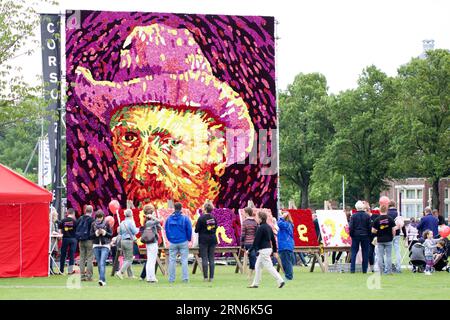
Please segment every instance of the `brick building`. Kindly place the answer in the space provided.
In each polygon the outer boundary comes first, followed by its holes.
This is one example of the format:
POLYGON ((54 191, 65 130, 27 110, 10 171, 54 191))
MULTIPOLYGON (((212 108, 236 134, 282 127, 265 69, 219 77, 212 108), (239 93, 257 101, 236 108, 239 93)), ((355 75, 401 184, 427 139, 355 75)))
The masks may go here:
MULTIPOLYGON (((389 197, 389 199, 394 199, 400 212, 406 217, 420 217, 424 208, 427 206, 432 206, 431 200, 432 198, 432 187, 426 178, 408 178, 403 180, 397 180, 389 181, 389 189, 381 194, 389 197)), ((440 204, 439 211, 445 218, 448 221, 450 203, 450 178, 442 178, 439 184, 440 204)))

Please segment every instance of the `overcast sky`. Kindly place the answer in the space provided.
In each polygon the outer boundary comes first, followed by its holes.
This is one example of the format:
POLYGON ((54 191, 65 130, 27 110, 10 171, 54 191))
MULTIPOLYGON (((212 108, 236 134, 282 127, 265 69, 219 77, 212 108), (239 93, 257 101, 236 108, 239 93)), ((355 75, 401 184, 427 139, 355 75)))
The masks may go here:
MULTIPOLYGON (((343 90, 356 87, 356 81, 363 68, 373 64, 389 75, 394 76, 398 67, 422 53, 422 39, 435 39, 435 48, 450 49, 450 0, 379 0, 375 1, 355 0, 317 0, 311 1, 277 0, 273 1, 263 0, 159 0, 124 1, 106 0, 60 0, 60 10, 73 9, 118 11, 135 11, 184 13, 274 16, 279 23, 277 30, 277 68, 278 88, 284 90, 298 73, 320 72, 326 76, 331 94, 343 90)), ((17 58, 17 62, 25 68, 29 80, 42 72, 40 49, 33 56, 17 58)), ((41 11, 52 11, 42 7, 41 11)))

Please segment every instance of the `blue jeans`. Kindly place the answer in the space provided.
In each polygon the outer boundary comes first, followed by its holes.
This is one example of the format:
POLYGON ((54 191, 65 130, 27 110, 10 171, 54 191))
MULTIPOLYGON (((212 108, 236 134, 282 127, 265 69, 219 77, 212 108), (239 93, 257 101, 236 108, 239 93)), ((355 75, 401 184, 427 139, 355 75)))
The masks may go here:
POLYGON ((186 242, 175 244, 170 242, 169 251, 169 282, 174 282, 176 277, 176 257, 179 252, 181 257, 182 271, 182 280, 187 282, 189 278, 188 265, 188 256, 189 252, 188 241, 184 241, 186 242))
MULTIPOLYGON (((307 262, 306 262, 304 253, 303 252, 299 252, 298 255, 301 262, 304 266, 307 266, 307 262)), ((297 259, 294 253, 294 258, 295 256, 296 260, 295 264, 297 264, 297 259)))
POLYGON ((354 236, 353 238, 352 236, 351 255, 351 266, 350 271, 354 274, 355 270, 356 257, 359 250, 359 246, 361 245, 362 253, 362 271, 363 273, 367 273, 369 256, 369 247, 370 241, 368 236, 354 236))
POLYGON ((295 259, 294 252, 292 251, 287 250, 283 250, 279 252, 279 254, 283 269, 284 270, 286 279, 291 280, 293 279, 293 264, 295 263, 295 259))
POLYGON ((372 239, 368 240, 370 241, 369 250, 369 265, 373 266, 375 263, 375 247, 371 242, 374 240, 372 239))
MULTIPOLYGON (((77 246, 77 240, 74 238, 63 238, 62 241, 61 253, 60 262, 60 269, 61 273, 64 273, 64 269, 67 252, 68 248, 69 250, 69 266, 73 266, 74 262, 75 254, 77 246)), ((69 273, 71 270, 70 269, 69 267, 69 273)))
MULTIPOLYGON (((249 264, 249 268, 252 270, 255 270, 255 265, 257 257, 256 255, 256 251, 254 250, 253 250, 248 253, 249 264)), ((247 250, 249 250, 250 249, 252 245, 251 244, 247 244, 243 247, 247 250)))
POLYGON ((425 256, 426 265, 425 272, 432 272, 432 270, 434 263, 433 256, 425 256))
POLYGON ((107 258, 109 254, 109 248, 107 247, 95 247, 94 250, 94 254, 97 262, 99 273, 99 280, 106 282, 105 276, 106 262, 107 258))
POLYGON ((395 236, 393 240, 393 248, 395 253, 396 261, 396 266, 397 272, 400 272, 401 270, 401 260, 402 258, 400 250, 400 235, 396 236, 395 236))
POLYGON ((391 242, 387 242, 383 243, 378 242, 377 247, 377 260, 380 274, 382 274, 385 269, 387 274, 392 274, 392 255, 391 257, 392 251, 392 240, 391 242), (386 253, 386 258, 385 256, 386 253))

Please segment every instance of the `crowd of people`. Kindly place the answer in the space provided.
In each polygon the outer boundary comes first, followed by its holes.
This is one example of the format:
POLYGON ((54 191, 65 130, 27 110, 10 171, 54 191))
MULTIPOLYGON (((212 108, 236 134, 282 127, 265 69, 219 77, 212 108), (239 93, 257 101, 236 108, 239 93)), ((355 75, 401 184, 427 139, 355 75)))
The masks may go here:
POLYGON ((395 202, 391 201, 381 204, 379 210, 380 214, 373 214, 369 204, 365 201, 359 201, 355 204, 356 212, 349 218, 349 229, 352 240, 351 251, 351 272, 354 273, 358 253, 361 249, 362 261, 362 272, 367 273, 369 265, 372 272, 377 272, 390 275, 402 272, 401 233, 405 237, 413 272, 424 271, 424 275, 431 275, 434 270, 447 270, 446 258, 449 245, 448 239, 439 236, 438 227, 445 225, 445 220, 439 215, 437 210, 432 211, 430 207, 425 208, 423 216, 418 223, 413 217, 406 226, 403 218, 397 211, 395 202), (392 253, 394 257, 395 264, 392 263, 392 253))
MULTIPOLYGON (((134 250, 137 234, 141 232, 141 240, 146 246, 146 260, 139 278, 150 283, 156 283, 155 269, 158 252, 158 239, 162 225, 162 221, 156 217, 154 208, 150 204, 143 207, 145 222, 141 228, 136 227, 131 209, 125 209, 124 214, 125 218, 119 225, 117 229, 117 236, 113 237, 114 219, 110 216, 105 217, 103 210, 94 211, 92 205, 87 205, 81 215, 77 220, 75 211, 69 207, 65 219, 57 221, 58 217, 56 211, 52 215, 53 220, 52 227, 52 242, 58 241, 57 235, 61 235, 62 241, 60 251, 59 271, 55 271, 53 263, 50 270, 54 274, 64 274, 66 260, 68 256, 68 274, 75 274, 75 254, 78 247, 79 253, 79 268, 81 281, 93 281, 94 257, 97 264, 99 277, 98 282, 100 286, 106 286, 106 262, 111 253, 114 257, 114 250, 120 250, 123 260, 122 266, 114 275, 120 279, 126 277, 136 279, 133 270, 134 250)), ((199 253, 201 257, 204 281, 212 282, 214 278, 217 221, 212 214, 214 207, 209 202, 204 205, 204 214, 192 225, 188 217, 182 214, 182 203, 175 203, 173 213, 165 220, 164 229, 169 245, 168 279, 171 284, 176 281, 176 267, 177 255, 180 255, 183 282, 189 282, 188 261, 189 243, 192 239, 193 231, 198 234, 199 253)), ((262 268, 267 268, 275 276, 280 288, 284 286, 284 280, 274 267, 271 257, 272 253, 277 254, 277 242, 271 227, 266 223, 267 217, 264 213, 260 212, 258 217, 260 221, 257 224, 252 208, 245 208, 248 218, 244 223, 242 235, 242 248, 247 250, 250 261, 250 269, 254 275, 252 285, 248 288, 257 288, 261 279, 262 268)), ((278 234, 282 259, 287 269, 293 253, 293 226, 292 219, 285 223, 286 215, 279 219, 280 230, 278 234)), ((286 279, 292 279, 292 265, 286 275, 286 279)), ((52 248, 57 248, 57 245, 52 244, 52 248)))
MULTIPOLYGON (((106 263, 109 256, 119 249, 123 259, 122 265, 114 274, 119 280, 125 277, 137 279, 133 271, 133 264, 137 233, 141 234, 140 241, 146 245, 146 260, 139 278, 150 283, 158 282, 155 272, 161 230, 164 222, 157 218, 153 205, 145 205, 143 209, 145 218, 142 228, 136 227, 131 209, 124 210, 125 218, 114 231, 115 220, 110 216, 106 216, 102 210, 94 211, 92 205, 87 205, 82 215, 77 219, 75 211, 69 208, 64 219, 57 221, 57 213, 53 213, 52 233, 62 235, 59 272, 54 272, 52 263, 52 273, 63 275, 68 254, 68 274, 74 274, 75 254, 78 246, 79 252, 79 268, 82 281, 93 281, 94 257, 98 267, 98 285, 106 286, 106 263)), ((358 201, 355 205, 356 212, 348 216, 350 236, 352 240, 350 259, 350 272, 355 273, 358 253, 361 249, 363 274, 369 271, 385 274, 400 273, 402 268, 401 242, 401 232, 407 241, 413 271, 424 271, 429 276, 436 268, 437 262, 443 264, 441 270, 446 268, 446 257, 448 245, 448 239, 439 238, 438 227, 441 222, 437 217, 437 213, 426 207, 424 217, 418 222, 413 219, 405 226, 403 218, 398 213, 394 201, 380 205, 379 214, 373 214, 369 204, 365 201, 358 201), (393 251, 396 264, 391 264, 393 251)), ((303 254, 298 255, 294 253, 294 222, 289 212, 284 212, 269 225, 266 213, 248 207, 244 209, 246 218, 242 221, 240 244, 247 254, 249 262, 249 279, 251 283, 247 288, 256 288, 260 285, 262 272, 265 268, 273 277, 280 289, 294 277, 293 272, 298 257, 306 265, 303 254), (284 279, 274 266, 279 258, 284 274, 284 279)), ((213 282, 215 273, 215 259, 217 242, 216 231, 218 227, 216 219, 212 214, 214 208, 211 203, 204 204, 204 213, 192 224, 189 218, 182 214, 182 203, 175 203, 173 213, 165 220, 164 229, 169 245, 168 279, 170 283, 175 282, 177 256, 180 256, 183 282, 189 282, 188 262, 189 244, 193 237, 193 232, 198 235, 198 246, 201 259, 204 282, 213 282)), ((333 256, 333 263, 340 259, 341 252, 333 256)), ((56 236, 51 242, 57 241, 56 236)))

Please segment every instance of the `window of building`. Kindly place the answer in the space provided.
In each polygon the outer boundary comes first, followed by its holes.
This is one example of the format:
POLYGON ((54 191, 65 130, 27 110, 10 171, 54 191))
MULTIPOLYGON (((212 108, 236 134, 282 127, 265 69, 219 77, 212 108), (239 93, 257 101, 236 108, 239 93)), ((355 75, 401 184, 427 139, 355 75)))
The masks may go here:
POLYGON ((402 198, 401 199, 401 206, 400 210, 403 215, 408 218, 415 217, 420 217, 423 210, 423 185, 405 185, 403 186, 399 186, 397 192, 398 199, 402 198))
POLYGON ((428 201, 428 206, 432 207, 430 206, 432 206, 432 201, 433 189, 431 188, 429 188, 428 201))
POLYGON ((404 208, 402 211, 402 215, 409 218, 414 217, 420 217, 423 210, 423 206, 421 205, 410 204, 406 204, 403 206, 404 208))
POLYGON ((416 190, 414 189, 412 190, 406 190, 406 199, 416 199, 416 190))
POLYGON ((409 217, 415 217, 416 215, 416 206, 413 204, 405 204, 404 207, 405 208, 403 214, 404 216, 409 217))
POLYGON ((417 208, 416 212, 418 213, 418 216, 421 216, 421 214, 423 211, 423 205, 421 204, 417 204, 417 208))
POLYGON ((449 193, 449 188, 445 188, 444 195, 445 193, 444 204, 444 216, 448 221, 449 215, 450 200, 449 193))

